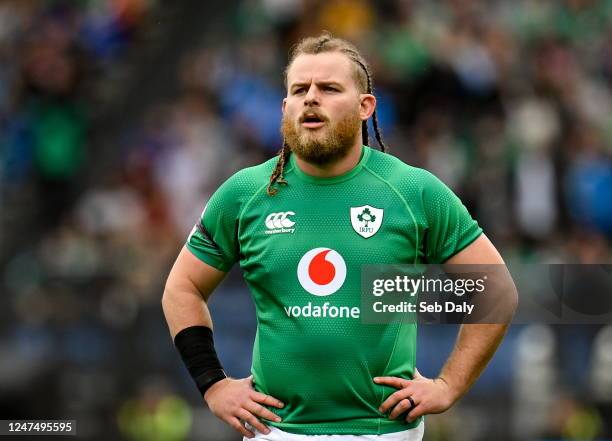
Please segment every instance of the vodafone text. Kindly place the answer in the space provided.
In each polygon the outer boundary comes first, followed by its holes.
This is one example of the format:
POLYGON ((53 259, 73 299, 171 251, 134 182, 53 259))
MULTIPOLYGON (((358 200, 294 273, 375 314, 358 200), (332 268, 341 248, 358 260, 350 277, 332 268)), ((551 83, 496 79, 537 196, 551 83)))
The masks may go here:
POLYGON ((336 318, 359 318, 360 314, 360 307, 336 306, 329 303, 331 302, 324 302, 322 306, 312 304, 312 302, 308 302, 305 306, 285 306, 283 307, 288 317, 313 317, 336 318))

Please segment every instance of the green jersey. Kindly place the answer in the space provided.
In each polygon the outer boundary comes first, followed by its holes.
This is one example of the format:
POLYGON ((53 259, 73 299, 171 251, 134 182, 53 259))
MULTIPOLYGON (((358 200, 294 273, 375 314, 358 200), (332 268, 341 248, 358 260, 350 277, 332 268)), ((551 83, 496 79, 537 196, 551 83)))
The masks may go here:
POLYGON ((400 431, 415 427, 420 421, 391 420, 377 408, 395 389, 373 383, 374 376, 396 376, 411 380, 415 366, 417 326, 413 323, 363 324, 360 319, 361 264, 384 264, 441 263, 474 241, 482 231, 461 202, 443 183, 427 171, 409 166, 393 156, 363 146, 360 162, 346 174, 329 178, 318 178, 303 173, 292 154, 285 170, 286 185, 281 185, 277 194, 271 197, 266 190, 277 159, 239 171, 225 182, 210 199, 197 226, 187 241, 187 248, 202 261, 222 271, 228 271, 234 263, 239 262, 256 307, 257 329, 253 352, 252 371, 255 389, 284 401, 284 409, 270 408, 283 419, 280 423, 266 422, 285 431, 300 434, 380 434, 400 431))

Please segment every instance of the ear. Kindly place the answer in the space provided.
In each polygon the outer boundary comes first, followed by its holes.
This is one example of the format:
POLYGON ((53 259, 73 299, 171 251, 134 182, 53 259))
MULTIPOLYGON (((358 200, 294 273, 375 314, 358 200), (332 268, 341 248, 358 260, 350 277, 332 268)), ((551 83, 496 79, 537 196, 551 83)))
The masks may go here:
POLYGON ((371 94, 360 94, 360 120, 364 121, 371 117, 376 107, 376 97, 371 94))
POLYGON ((284 114, 286 110, 286 98, 284 98, 282 102, 282 113, 284 114))

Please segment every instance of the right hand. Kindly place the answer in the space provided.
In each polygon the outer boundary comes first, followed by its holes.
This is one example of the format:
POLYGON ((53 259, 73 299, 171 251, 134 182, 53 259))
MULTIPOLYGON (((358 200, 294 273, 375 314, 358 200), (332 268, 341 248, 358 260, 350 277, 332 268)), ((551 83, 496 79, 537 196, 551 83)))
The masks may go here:
POLYGON ((260 432, 267 435, 270 431, 258 418, 262 418, 279 423, 281 418, 265 408, 262 404, 279 408, 285 407, 283 403, 274 397, 255 391, 252 385, 252 376, 242 379, 226 378, 213 384, 205 393, 204 398, 213 414, 248 438, 252 438, 256 435, 244 426, 241 421, 245 421, 260 432))

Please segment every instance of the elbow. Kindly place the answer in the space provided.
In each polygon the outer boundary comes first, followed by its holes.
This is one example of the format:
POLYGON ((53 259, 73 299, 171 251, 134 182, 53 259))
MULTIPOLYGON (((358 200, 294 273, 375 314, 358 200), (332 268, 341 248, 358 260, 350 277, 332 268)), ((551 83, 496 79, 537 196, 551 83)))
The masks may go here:
POLYGON ((510 324, 518 308, 519 298, 517 289, 513 281, 511 281, 506 292, 504 306, 504 311, 503 315, 504 319, 502 323, 510 324))
POLYGON ((516 287, 513 282, 513 284, 511 292, 511 301, 512 311, 513 313, 517 311, 519 300, 518 292, 516 287))
POLYGON ((515 313, 518 307, 519 299, 518 291, 513 279, 510 275, 507 282, 507 288, 508 310, 513 314, 515 313))
POLYGON ((161 298, 161 304, 164 315, 167 315, 167 311, 169 306, 170 298, 171 295, 167 289, 164 289, 164 291, 161 298))
POLYGON ((174 292, 168 278, 168 280, 164 287, 163 294, 162 292, 161 302, 162 308, 165 314, 166 314, 170 306, 173 302, 174 296, 174 292))

